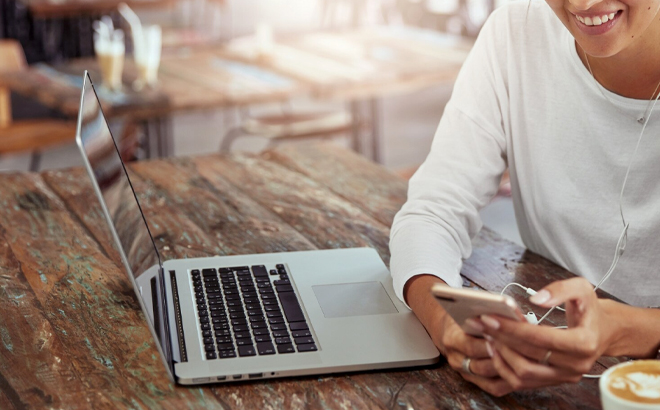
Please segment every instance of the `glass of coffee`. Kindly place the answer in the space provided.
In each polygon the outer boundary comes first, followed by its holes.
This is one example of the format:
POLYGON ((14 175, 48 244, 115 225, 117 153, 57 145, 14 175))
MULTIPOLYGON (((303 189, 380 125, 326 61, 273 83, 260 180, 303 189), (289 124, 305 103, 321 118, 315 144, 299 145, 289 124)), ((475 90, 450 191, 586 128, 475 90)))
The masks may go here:
POLYGON ((122 30, 115 30, 108 35, 101 35, 95 32, 94 40, 94 44, 96 56, 101 72, 103 86, 113 91, 120 91, 122 87, 122 76, 125 53, 124 36, 122 30))
POLYGON ((602 404, 604 410, 660 410, 660 360, 639 360, 619 364, 610 368, 601 376, 599 384, 602 404))

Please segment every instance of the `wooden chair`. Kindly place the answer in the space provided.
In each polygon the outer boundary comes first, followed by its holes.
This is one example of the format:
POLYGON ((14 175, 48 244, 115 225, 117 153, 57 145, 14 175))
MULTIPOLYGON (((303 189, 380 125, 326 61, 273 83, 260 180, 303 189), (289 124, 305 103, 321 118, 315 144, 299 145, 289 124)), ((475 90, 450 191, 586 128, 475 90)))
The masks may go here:
MULTIPOLYGON (((11 108, 10 91, 0 85, 0 155, 24 152, 32 152, 30 171, 37 171, 39 167, 40 157, 42 150, 56 145, 74 141, 76 129, 75 123, 61 120, 43 119, 13 121, 11 108)), ((0 72, 10 72, 23 70, 28 66, 21 45, 15 40, 0 40, 0 72)))

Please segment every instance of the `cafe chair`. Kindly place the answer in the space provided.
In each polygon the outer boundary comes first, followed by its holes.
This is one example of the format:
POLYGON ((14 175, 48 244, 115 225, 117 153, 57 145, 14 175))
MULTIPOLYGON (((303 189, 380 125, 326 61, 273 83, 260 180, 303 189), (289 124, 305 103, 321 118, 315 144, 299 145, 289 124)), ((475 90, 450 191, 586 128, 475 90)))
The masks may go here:
POLYGON ((245 136, 252 136, 261 137, 269 140, 268 147, 280 142, 314 138, 332 138, 338 135, 351 133, 353 129, 353 122, 350 112, 341 111, 303 113, 287 113, 276 115, 268 115, 247 118, 238 126, 231 129, 225 134, 220 146, 220 152, 227 153, 237 138, 245 136))
MULTIPOLYGON (((12 118, 10 91, 0 85, 0 156, 8 154, 14 154, 26 152, 31 152, 30 171, 38 171, 40 162, 41 153, 44 149, 74 141, 76 130, 75 123, 62 120, 48 119, 34 119, 15 121, 12 118)), ((24 70, 27 66, 26 60, 22 47, 16 40, 0 40, 0 72, 10 72, 24 70)))

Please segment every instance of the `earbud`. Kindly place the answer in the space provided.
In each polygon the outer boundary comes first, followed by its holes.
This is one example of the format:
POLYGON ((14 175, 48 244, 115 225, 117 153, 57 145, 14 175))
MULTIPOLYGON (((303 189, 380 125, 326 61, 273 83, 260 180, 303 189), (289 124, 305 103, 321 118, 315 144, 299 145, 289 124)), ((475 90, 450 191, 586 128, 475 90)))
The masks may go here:
POLYGON ((535 314, 534 312, 530 312, 525 315, 525 319, 526 319, 528 323, 535 325, 539 324, 538 323, 538 319, 535 314))

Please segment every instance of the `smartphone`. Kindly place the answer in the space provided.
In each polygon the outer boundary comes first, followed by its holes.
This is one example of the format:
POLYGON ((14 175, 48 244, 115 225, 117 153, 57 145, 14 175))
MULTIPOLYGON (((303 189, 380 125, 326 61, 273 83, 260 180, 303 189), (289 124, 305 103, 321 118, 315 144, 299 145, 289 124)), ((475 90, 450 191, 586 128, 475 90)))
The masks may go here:
POLYGON ((493 294, 485 291, 468 289, 457 289, 441 284, 434 284, 431 291, 434 296, 447 312, 466 333, 478 337, 483 335, 479 332, 465 325, 466 320, 472 318, 477 318, 483 314, 496 315, 511 319, 517 321, 525 321, 525 318, 514 299, 506 295, 493 294))

